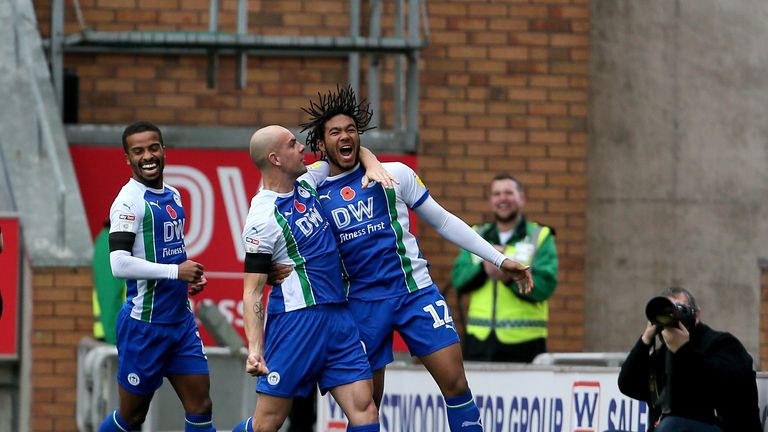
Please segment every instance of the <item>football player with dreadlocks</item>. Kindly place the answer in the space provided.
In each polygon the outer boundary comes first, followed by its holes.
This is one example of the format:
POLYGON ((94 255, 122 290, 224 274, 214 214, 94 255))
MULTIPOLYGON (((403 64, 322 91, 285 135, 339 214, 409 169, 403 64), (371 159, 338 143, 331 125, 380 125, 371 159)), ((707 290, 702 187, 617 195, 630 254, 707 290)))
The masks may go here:
POLYGON ((357 322, 374 376, 374 399, 378 407, 383 397, 385 366, 393 361, 392 342, 395 329, 401 334, 412 355, 419 358, 433 377, 445 399, 450 430, 454 432, 482 430, 479 411, 474 402, 465 374, 459 340, 447 303, 428 273, 427 264, 418 247, 416 238, 409 230, 409 207, 445 238, 493 263, 516 280, 521 292, 529 292, 533 285, 529 268, 507 258, 482 238, 464 222, 440 206, 430 195, 427 188, 415 172, 399 162, 383 164, 387 171, 400 181, 390 190, 376 184, 363 189, 364 170, 359 163, 360 135, 369 129, 372 113, 366 101, 359 102, 351 86, 337 87, 336 91, 330 91, 302 110, 310 116, 310 120, 300 126, 308 131, 306 143, 312 151, 321 153, 330 166, 330 176, 317 189, 323 212, 329 221, 337 240, 345 269, 349 277, 348 307, 357 322))

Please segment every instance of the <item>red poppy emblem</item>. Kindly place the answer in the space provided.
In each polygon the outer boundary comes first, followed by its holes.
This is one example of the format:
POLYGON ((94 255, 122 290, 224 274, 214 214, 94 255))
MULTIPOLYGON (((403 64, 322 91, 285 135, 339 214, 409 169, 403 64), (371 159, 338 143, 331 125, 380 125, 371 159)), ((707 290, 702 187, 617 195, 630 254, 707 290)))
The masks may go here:
POLYGON ((355 190, 348 186, 345 186, 340 192, 342 198, 346 201, 351 201, 356 195, 355 190))
POLYGON ((169 205, 166 205, 166 210, 173 220, 177 218, 177 213, 173 207, 169 205))
POLYGON ((302 203, 297 200, 294 200, 294 206, 298 212, 303 213, 306 211, 307 208, 306 205, 302 203))

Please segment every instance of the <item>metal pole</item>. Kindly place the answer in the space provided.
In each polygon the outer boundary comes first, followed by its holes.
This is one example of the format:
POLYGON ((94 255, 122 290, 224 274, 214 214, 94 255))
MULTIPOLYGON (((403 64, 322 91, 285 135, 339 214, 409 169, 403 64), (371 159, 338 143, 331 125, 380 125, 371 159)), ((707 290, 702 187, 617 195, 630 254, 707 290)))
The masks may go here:
MULTIPOLYGON (((360 78, 360 53, 350 53, 348 57, 348 75, 349 83, 355 92, 355 93, 359 95, 360 78)), ((350 36, 353 38, 360 36, 360 0, 350 0, 350 36)))
MULTIPOLYGON (((395 70, 393 94, 394 109, 393 116, 393 130, 403 130, 403 98, 404 70, 403 55, 397 54, 395 57, 395 70)), ((395 5, 395 36, 402 39, 404 35, 403 23, 404 19, 404 13, 403 0, 396 0, 395 5)))
MULTIPOLYGON (((418 111, 419 93, 419 72, 418 68, 420 56, 419 51, 415 49, 408 55, 408 64, 406 90, 407 104, 407 121, 406 128, 408 144, 410 148, 415 148, 418 142, 418 137, 419 115, 418 111)), ((415 47, 420 43, 419 27, 419 0, 409 0, 408 27, 408 39, 415 47)))
POLYGON ((51 7, 51 41, 49 53, 49 59, 54 90, 54 93, 56 97, 60 115, 63 104, 63 40, 64 18, 64 0, 53 0, 51 7))
MULTIPOLYGON (((237 34, 247 34, 248 3, 248 0, 238 0, 237 19, 237 34)), ((241 51, 238 58, 236 74, 237 72, 237 89, 242 89, 246 87, 247 81, 247 54, 241 51)))
MULTIPOLYGON (((217 82, 218 56, 216 50, 210 49, 208 52, 207 75, 207 84, 208 88, 215 88, 217 82)), ((218 0, 210 0, 209 7, 209 27, 208 25, 209 32, 214 33, 218 32, 218 13, 219 11, 218 0)))
MULTIPOLYGON (((369 66, 368 73, 368 97, 372 111, 371 125, 380 126, 380 97, 379 74, 379 69, 380 59, 378 55, 371 53, 368 57, 369 66)), ((381 2, 378 0, 371 0, 371 7, 369 29, 369 38, 381 38, 381 2)))

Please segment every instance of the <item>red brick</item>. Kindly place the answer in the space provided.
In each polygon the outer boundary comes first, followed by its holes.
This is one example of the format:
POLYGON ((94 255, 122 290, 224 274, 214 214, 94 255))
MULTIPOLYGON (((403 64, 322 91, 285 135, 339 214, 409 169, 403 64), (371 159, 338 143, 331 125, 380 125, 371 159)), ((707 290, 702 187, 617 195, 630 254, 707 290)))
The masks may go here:
POLYGON ((533 159, 528 162, 528 166, 531 171, 536 172, 565 172, 567 169, 567 163, 565 160, 551 159, 533 159))
POLYGON ((158 15, 156 11, 133 10, 131 9, 116 10, 116 21, 121 22, 144 23, 156 23, 158 20, 158 15))
POLYGON ((462 31, 480 30, 484 30, 488 29, 488 19, 478 18, 454 17, 448 17, 447 20, 447 29, 451 30, 462 31))
POLYGON ((473 16, 477 16, 494 17, 507 15, 508 10, 506 6, 501 4, 478 4, 476 5, 469 5, 469 11, 468 15, 473 16))
POLYGON ((510 43, 513 44, 520 45, 543 46, 548 45, 549 41, 549 36, 545 33, 536 33, 521 32, 517 33, 510 34, 510 43))
POLYGON ((568 110, 567 105, 560 103, 534 103, 529 106, 529 113, 535 115, 563 115, 567 114, 568 110))
POLYGON ((524 32, 530 29, 528 20, 524 19, 516 18, 490 18, 489 21, 489 30, 506 32, 519 31, 524 32))
POLYGON ((529 139, 531 143, 554 144, 565 144, 567 141, 567 136, 564 132, 544 131, 532 131, 529 135, 529 139))
POLYGON ((170 10, 178 9, 179 0, 138 0, 138 7, 145 10, 147 9, 170 10))
POLYGON ((115 9, 132 8, 136 8, 136 0, 98 0, 96 5, 100 8, 115 9))
POLYGON ((528 48, 524 47, 517 47, 514 46, 510 47, 493 47, 489 48, 487 56, 492 59, 512 60, 520 61, 529 59, 529 52, 528 48))
POLYGON ((589 45, 589 36, 581 34, 553 34, 550 41, 552 46, 575 46, 580 47, 589 45))
POLYGON ((547 17, 549 13, 547 6, 537 6, 527 5, 525 6, 509 6, 509 15, 513 17, 523 17, 532 18, 543 17, 547 17))
POLYGON ((547 96, 546 91, 542 89, 528 88, 510 88, 508 93, 508 97, 510 100, 523 101, 542 101, 546 100, 547 96))

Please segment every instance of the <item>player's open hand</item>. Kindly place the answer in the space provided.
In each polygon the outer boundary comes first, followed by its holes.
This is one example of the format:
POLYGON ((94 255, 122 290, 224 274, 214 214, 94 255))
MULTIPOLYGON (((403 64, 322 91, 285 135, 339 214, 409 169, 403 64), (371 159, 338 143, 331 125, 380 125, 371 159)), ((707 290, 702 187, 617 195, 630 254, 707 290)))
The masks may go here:
POLYGON ((530 293, 534 285, 532 275, 530 270, 530 266, 525 266, 515 261, 509 259, 505 259, 502 264, 501 269, 505 274, 507 274, 518 287, 519 292, 522 294, 526 294, 530 293))
POLYGON ((204 266, 201 264, 191 260, 187 260, 178 265, 178 279, 185 282, 190 283, 197 283, 202 278, 204 271, 204 266))
POLYGON ((377 182, 387 189, 393 189, 395 184, 399 184, 399 181, 393 176, 379 163, 377 166, 367 169, 362 181, 362 187, 366 188, 373 182, 377 182))
POLYGON ((207 284, 208 283, 207 278, 203 275, 198 282, 194 283, 188 285, 188 293, 191 297, 201 292, 207 284))
POLYGON ((249 352, 249 354, 246 363, 246 372, 252 376, 264 376, 268 374, 269 370, 264 359, 263 355, 255 352, 249 352))
POLYGON ((293 271, 293 266, 281 264, 277 264, 273 263, 271 266, 270 271, 267 278, 267 284, 274 286, 282 283, 293 271))

